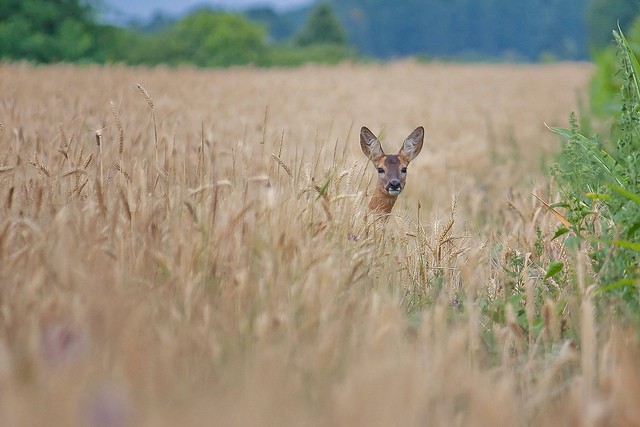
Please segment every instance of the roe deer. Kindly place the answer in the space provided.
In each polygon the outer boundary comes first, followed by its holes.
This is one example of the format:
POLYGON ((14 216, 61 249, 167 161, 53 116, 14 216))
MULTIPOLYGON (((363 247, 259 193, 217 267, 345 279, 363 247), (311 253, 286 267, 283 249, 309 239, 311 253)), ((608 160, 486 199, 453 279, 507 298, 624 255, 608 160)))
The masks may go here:
POLYGON ((378 173, 378 181, 373 195, 368 205, 370 210, 389 216, 398 196, 402 191, 405 185, 408 164, 419 154, 422 148, 424 136, 424 129, 421 125, 413 131, 404 141, 398 153, 386 155, 383 150, 379 139, 366 127, 361 127, 360 140, 361 148, 364 153, 372 162, 378 173))

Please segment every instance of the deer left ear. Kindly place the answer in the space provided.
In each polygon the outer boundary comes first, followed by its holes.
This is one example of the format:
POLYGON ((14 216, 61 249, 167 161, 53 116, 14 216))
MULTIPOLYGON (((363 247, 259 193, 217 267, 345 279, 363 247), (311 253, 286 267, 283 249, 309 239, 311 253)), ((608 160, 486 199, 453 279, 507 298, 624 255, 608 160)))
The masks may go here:
POLYGON ((407 157, 408 161, 412 161, 420 152, 422 148, 423 144, 424 136, 424 129, 421 125, 413 131, 405 140, 400 150, 399 154, 407 157))

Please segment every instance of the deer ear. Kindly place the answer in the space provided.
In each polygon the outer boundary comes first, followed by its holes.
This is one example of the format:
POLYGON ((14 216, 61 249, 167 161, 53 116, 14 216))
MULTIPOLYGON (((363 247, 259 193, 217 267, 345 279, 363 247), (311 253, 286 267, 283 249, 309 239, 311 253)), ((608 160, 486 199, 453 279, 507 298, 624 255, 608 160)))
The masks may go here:
POLYGON ((407 157, 410 162, 419 154, 421 150, 423 145, 424 135, 424 129, 421 125, 413 131, 405 140, 400 150, 399 154, 403 155, 407 157))
POLYGON ((366 127, 362 126, 360 134, 360 143, 363 153, 370 159, 376 158, 385 155, 383 150, 380 142, 376 136, 366 127))

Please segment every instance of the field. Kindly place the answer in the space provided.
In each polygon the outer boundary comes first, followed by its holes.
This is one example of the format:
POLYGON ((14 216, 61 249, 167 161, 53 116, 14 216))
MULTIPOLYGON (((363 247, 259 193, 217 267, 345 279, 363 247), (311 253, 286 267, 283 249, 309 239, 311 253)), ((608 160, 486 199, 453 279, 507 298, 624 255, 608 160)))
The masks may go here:
POLYGON ((588 63, 534 66, 424 64, 400 62, 383 65, 306 66, 298 69, 189 69, 0 65, 0 425, 177 426, 243 425, 286 426, 398 426, 632 425, 637 422, 640 376, 636 340, 605 315, 596 317, 584 259, 578 254, 576 290, 558 289, 538 266, 569 257, 560 239, 551 240, 559 223, 532 194, 551 202, 558 198, 548 171, 561 142, 544 126, 568 126, 569 113, 578 109, 593 69, 588 63), (426 128, 425 147, 410 167, 407 184, 387 224, 378 221, 365 209, 373 188, 375 171, 360 152, 358 133, 363 124, 380 134, 387 152, 394 152, 418 124, 426 128))

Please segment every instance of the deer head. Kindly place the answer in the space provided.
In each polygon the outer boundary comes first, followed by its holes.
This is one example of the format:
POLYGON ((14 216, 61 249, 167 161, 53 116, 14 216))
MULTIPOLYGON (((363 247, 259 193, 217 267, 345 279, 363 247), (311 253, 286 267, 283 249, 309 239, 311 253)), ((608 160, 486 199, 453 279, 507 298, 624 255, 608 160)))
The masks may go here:
POLYGON ((404 188, 406 180, 408 164, 421 152, 424 136, 424 129, 421 125, 413 131, 405 140, 397 154, 385 154, 378 138, 366 127, 361 127, 360 142, 363 153, 370 159, 377 171, 378 179, 374 194, 369 204, 369 209, 389 214, 398 196, 404 188))

